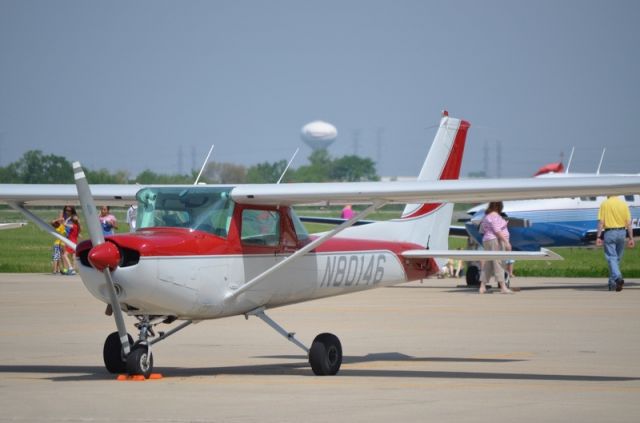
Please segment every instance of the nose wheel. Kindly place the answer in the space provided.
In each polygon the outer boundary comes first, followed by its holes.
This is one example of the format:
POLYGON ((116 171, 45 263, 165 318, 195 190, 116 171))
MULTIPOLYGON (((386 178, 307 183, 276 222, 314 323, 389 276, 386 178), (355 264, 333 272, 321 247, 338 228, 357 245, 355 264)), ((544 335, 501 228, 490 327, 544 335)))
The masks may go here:
POLYGON ((109 372, 119 374, 126 373, 130 375, 142 375, 145 379, 150 377, 152 373, 154 361, 151 346, 156 343, 185 328, 193 323, 191 320, 185 321, 173 328, 165 332, 161 331, 156 335, 153 327, 162 323, 169 324, 174 322, 175 318, 168 316, 150 316, 143 315, 135 317, 140 321, 135 325, 139 330, 138 340, 134 343, 132 336, 127 333, 128 345, 133 345, 128 354, 125 353, 122 343, 119 332, 113 332, 106 338, 103 350, 103 355, 105 366, 109 372))
POLYGON ((127 356, 126 363, 126 369, 128 374, 133 375, 142 375, 147 379, 151 375, 153 368, 153 354, 147 345, 138 344, 132 349, 131 353, 127 356))
MULTIPOLYGON (((106 338, 103 350, 103 357, 105 366, 108 371, 115 374, 126 373, 130 375, 142 375, 148 379, 153 369, 153 356, 148 346, 144 344, 136 344, 125 358, 118 332, 113 332, 106 338)), ((130 346, 134 344, 131 335, 127 334, 130 346)))

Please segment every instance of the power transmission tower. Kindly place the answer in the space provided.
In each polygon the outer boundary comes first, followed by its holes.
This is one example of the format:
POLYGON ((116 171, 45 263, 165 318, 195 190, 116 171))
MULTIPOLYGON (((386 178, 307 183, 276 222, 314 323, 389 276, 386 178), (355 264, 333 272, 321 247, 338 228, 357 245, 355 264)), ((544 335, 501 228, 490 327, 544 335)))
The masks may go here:
POLYGON ((178 162, 178 174, 181 175, 183 174, 183 149, 181 144, 178 148, 178 152, 177 156, 178 162))
POLYGON ((484 143, 483 154, 483 169, 484 175, 485 177, 489 177, 489 145, 488 140, 485 139, 484 143))
POLYGON ((497 178, 500 178, 502 174, 502 144, 500 140, 496 140, 496 166, 497 178))

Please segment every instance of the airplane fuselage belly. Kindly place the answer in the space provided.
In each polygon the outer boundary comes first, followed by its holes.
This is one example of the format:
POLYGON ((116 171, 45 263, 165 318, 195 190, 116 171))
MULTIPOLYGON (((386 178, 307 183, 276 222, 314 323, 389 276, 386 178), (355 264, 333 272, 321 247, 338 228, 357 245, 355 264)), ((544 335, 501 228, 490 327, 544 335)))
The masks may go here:
MULTIPOLYGON (((144 257, 134 266, 119 268, 112 274, 117 287, 119 301, 130 309, 130 314, 171 315, 181 318, 198 319, 210 319, 245 313, 260 306, 268 308, 405 282, 408 278, 398 257, 390 251, 377 251, 343 252, 310 254, 294 262, 281 271, 277 271, 267 277, 268 290, 252 289, 235 299, 226 302, 226 297, 247 282, 286 257, 282 255, 231 255, 176 257, 144 257)), ((81 273, 83 282, 92 295, 104 302, 108 303, 108 293, 104 276, 92 268, 82 266, 81 273)))

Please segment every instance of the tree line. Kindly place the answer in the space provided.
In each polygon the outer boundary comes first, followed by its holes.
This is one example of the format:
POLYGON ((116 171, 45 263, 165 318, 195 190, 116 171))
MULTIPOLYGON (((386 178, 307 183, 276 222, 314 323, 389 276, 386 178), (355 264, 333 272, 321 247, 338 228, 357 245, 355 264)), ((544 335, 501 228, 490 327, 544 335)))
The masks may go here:
MULTIPOLYGON (((369 181, 379 180, 374 163, 371 159, 348 155, 333 159, 326 150, 316 150, 309 157, 309 164, 288 170, 282 182, 327 182, 331 181, 344 182, 369 181)), ((71 163, 64 157, 51 154, 46 154, 39 150, 29 150, 20 159, 4 167, 0 167, 0 183, 22 183, 65 184, 74 182, 71 163)), ((199 181, 214 184, 255 183, 273 183, 277 182, 287 165, 286 159, 275 162, 265 162, 248 167, 232 163, 208 163, 199 181)), ((192 184, 195 180, 198 172, 193 170, 188 174, 167 174, 157 173, 147 169, 133 177, 126 171, 118 171, 112 172, 104 168, 96 170, 84 167, 84 171, 91 184, 192 184)))

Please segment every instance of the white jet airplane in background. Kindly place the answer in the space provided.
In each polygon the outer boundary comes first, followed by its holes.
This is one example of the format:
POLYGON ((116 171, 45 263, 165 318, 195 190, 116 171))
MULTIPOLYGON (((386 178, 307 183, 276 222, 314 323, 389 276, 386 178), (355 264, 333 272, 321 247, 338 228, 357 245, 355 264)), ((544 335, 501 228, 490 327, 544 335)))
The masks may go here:
POLYGON ((103 350, 104 363, 109 372, 150 375, 153 367, 152 345, 196 321, 238 315, 257 316, 307 353, 312 370, 316 375, 335 375, 342 362, 342 345, 334 334, 322 333, 316 337, 309 348, 266 315, 266 310, 300 302, 423 279, 438 272, 437 259, 454 258, 474 260, 497 259, 559 259, 553 252, 497 252, 448 250, 448 233, 454 202, 472 202, 605 194, 626 194, 640 190, 640 177, 622 178, 613 177, 544 179, 458 180, 469 122, 444 115, 417 182, 319 183, 208 186, 161 186, 107 185, 90 188, 79 163, 74 163, 76 187, 65 185, 0 185, 0 201, 8 204, 49 232, 48 225, 24 207, 31 204, 81 203, 91 238, 79 244, 76 249, 82 281, 91 294, 107 304, 115 319, 117 331, 107 336, 103 350), (309 235, 292 209, 295 204, 368 203, 365 210, 327 233, 309 235), (137 200, 138 208, 137 232, 103 237, 93 199, 101 203, 122 205, 137 200), (352 226, 375 210, 388 203, 409 203, 400 219, 359 226, 352 226), (136 341, 126 332, 125 315, 136 317, 138 334, 136 341), (157 325, 183 321, 166 332, 156 332, 157 325))

